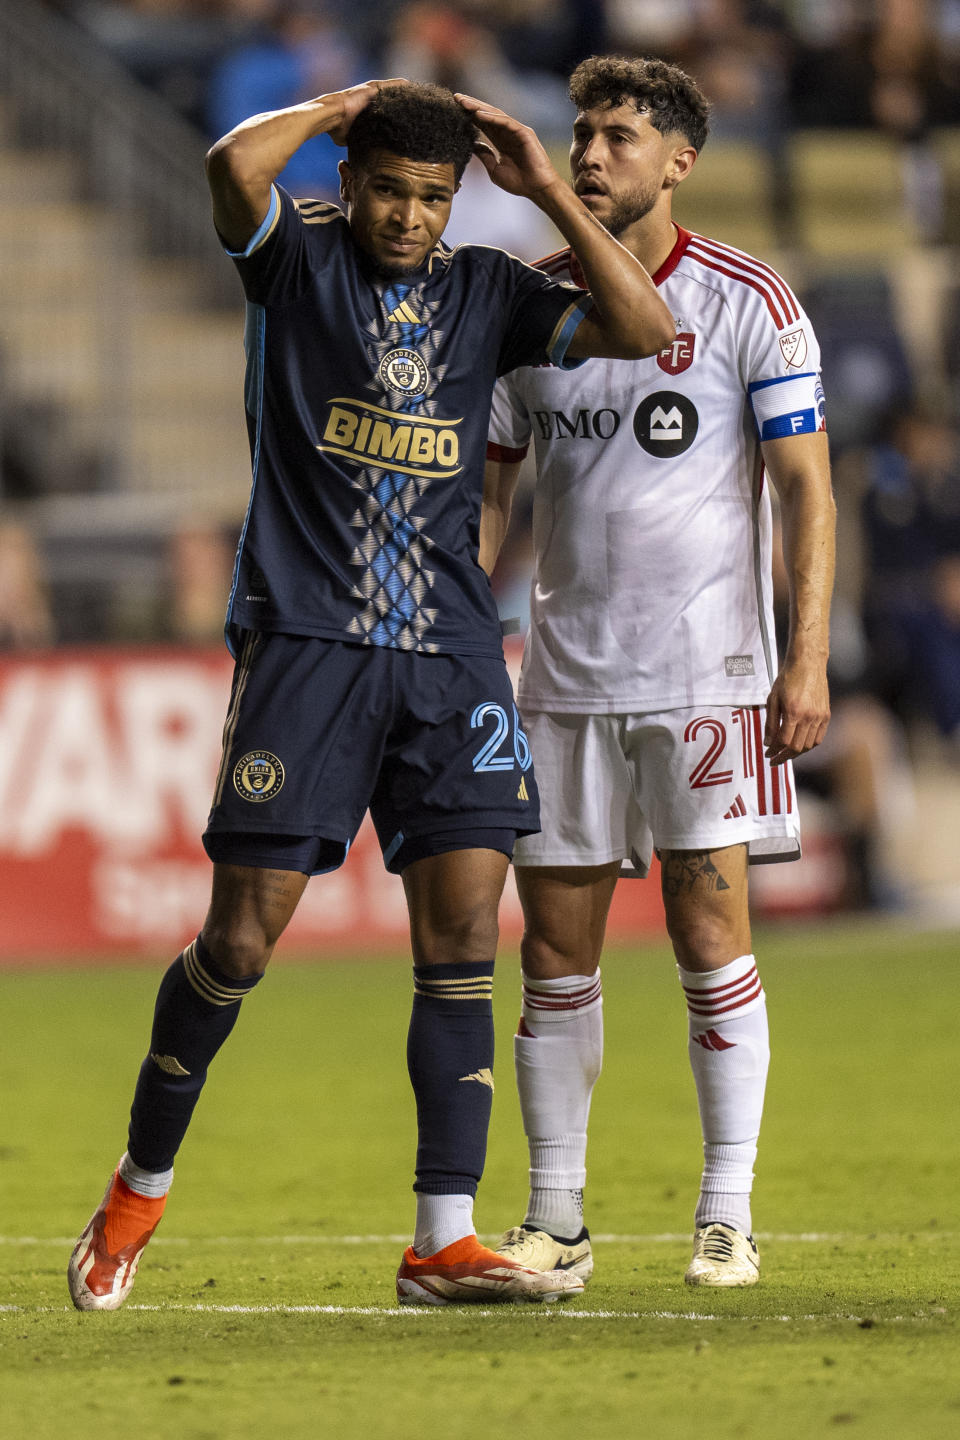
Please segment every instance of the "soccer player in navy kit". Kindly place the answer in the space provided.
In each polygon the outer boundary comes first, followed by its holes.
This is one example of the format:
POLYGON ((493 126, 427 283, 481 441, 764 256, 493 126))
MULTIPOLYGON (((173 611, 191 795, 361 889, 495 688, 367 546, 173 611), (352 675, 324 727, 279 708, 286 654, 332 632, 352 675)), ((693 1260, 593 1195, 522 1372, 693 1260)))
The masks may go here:
POLYGON ((259 980, 310 876, 338 867, 369 807, 388 868, 402 875, 410 915, 415 979, 407 1061, 417 1104, 416 1231, 396 1276, 399 1299, 423 1302, 546 1298, 583 1289, 577 1277, 520 1266, 479 1245, 471 1210, 483 1165, 493 1085, 492 977, 499 901, 515 837, 538 826, 536 788, 503 659, 497 610, 477 559, 487 423, 495 378, 522 364, 567 364, 595 354, 632 358, 655 353, 673 338, 674 323, 642 266, 602 229, 555 171, 532 131, 478 100, 404 82, 371 82, 245 122, 211 148, 207 165, 217 231, 239 270, 247 300, 247 415, 254 477, 226 619, 236 665, 221 766, 204 843, 214 864, 211 906, 201 931, 163 977, 131 1113, 128 1147, 69 1262, 70 1294, 79 1309, 118 1309, 130 1292, 140 1255, 162 1214, 177 1152, 212 1059, 232 1028, 242 1000, 259 980), (460 177, 474 149, 499 187, 531 198, 577 248, 592 295, 544 276, 496 249, 439 243, 460 177), (343 207, 290 198, 273 180, 301 144, 323 132, 348 148, 341 170, 343 207))

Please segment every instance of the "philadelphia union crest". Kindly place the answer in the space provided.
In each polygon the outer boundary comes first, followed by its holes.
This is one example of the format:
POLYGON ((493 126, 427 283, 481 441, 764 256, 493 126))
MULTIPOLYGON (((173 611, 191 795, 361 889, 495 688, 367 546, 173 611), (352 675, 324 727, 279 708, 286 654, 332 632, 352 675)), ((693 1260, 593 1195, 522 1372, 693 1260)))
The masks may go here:
POLYGON ((414 398, 424 395, 429 383, 429 371, 418 353, 410 348, 401 347, 391 350, 384 357, 379 366, 378 374, 382 383, 395 393, 414 398))
POLYGON ((284 768, 279 758, 270 752, 256 751, 243 756, 234 768, 233 777, 234 788, 242 799, 255 803, 269 800, 279 792, 284 782, 284 768))

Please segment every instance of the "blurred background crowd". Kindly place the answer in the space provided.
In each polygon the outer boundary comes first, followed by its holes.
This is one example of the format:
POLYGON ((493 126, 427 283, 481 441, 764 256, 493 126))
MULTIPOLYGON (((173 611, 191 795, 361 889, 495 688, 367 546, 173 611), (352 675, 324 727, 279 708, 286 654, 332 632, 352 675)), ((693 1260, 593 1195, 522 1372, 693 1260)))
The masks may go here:
MULTIPOLYGON (((821 340, 840 520, 840 553, 831 667, 836 716, 827 746, 800 769, 799 781, 842 839, 847 861, 844 905, 894 908, 907 902, 909 884, 898 839, 911 813, 960 787, 960 0, 47 0, 22 0, 0 13, 0 163, 5 201, 0 224, 0 645, 10 650, 89 642, 216 641, 250 474, 241 404, 240 289, 212 236, 201 158, 208 144, 244 117, 382 74, 430 80, 489 99, 533 125, 563 167, 571 118, 565 78, 582 57, 603 51, 673 58, 697 78, 714 105, 712 136, 675 209, 680 222, 755 253, 782 270, 802 298, 821 340)), ((447 238, 499 244, 530 260, 554 247, 555 237, 532 207, 498 193, 469 169, 447 238)), ((523 614, 529 567, 529 476, 495 583, 505 613, 523 614)), ((336 198, 338 149, 324 137, 305 146, 280 177, 294 193, 336 198)), ((953 864, 956 810, 931 809, 924 865, 953 864)))

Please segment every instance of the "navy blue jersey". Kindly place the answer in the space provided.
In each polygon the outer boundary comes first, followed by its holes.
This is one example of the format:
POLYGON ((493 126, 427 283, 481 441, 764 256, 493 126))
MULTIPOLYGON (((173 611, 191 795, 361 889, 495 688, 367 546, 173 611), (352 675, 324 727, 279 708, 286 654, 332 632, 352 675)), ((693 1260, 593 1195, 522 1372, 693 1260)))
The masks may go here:
POLYGON ((234 255, 248 301, 246 405, 254 477, 228 609, 228 629, 247 628, 318 636, 422 653, 501 654, 500 627, 488 580, 477 562, 484 459, 492 389, 497 377, 523 364, 562 363, 569 341, 591 303, 585 292, 557 283, 502 251, 484 246, 435 247, 420 270, 400 281, 379 277, 352 239, 346 217, 335 205, 294 199, 275 185, 269 213, 243 253, 234 255))

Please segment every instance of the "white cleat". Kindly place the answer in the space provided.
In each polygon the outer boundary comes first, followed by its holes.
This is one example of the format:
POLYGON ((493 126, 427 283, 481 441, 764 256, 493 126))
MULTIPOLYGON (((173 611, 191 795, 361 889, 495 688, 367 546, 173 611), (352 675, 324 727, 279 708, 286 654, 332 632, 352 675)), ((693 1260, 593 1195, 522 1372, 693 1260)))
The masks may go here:
POLYGON ((578 1277, 585 1283, 592 1277, 594 1265, 589 1234, 584 1228, 574 1240, 559 1239, 540 1229, 525 1224, 506 1231, 495 1252, 527 1268, 543 1272, 562 1271, 578 1277))
POLYGON ((758 1250, 753 1238, 722 1222, 716 1222, 696 1230, 694 1237, 694 1253, 684 1277, 685 1282, 692 1286, 729 1287, 743 1287, 755 1285, 759 1278, 760 1264, 758 1250))

